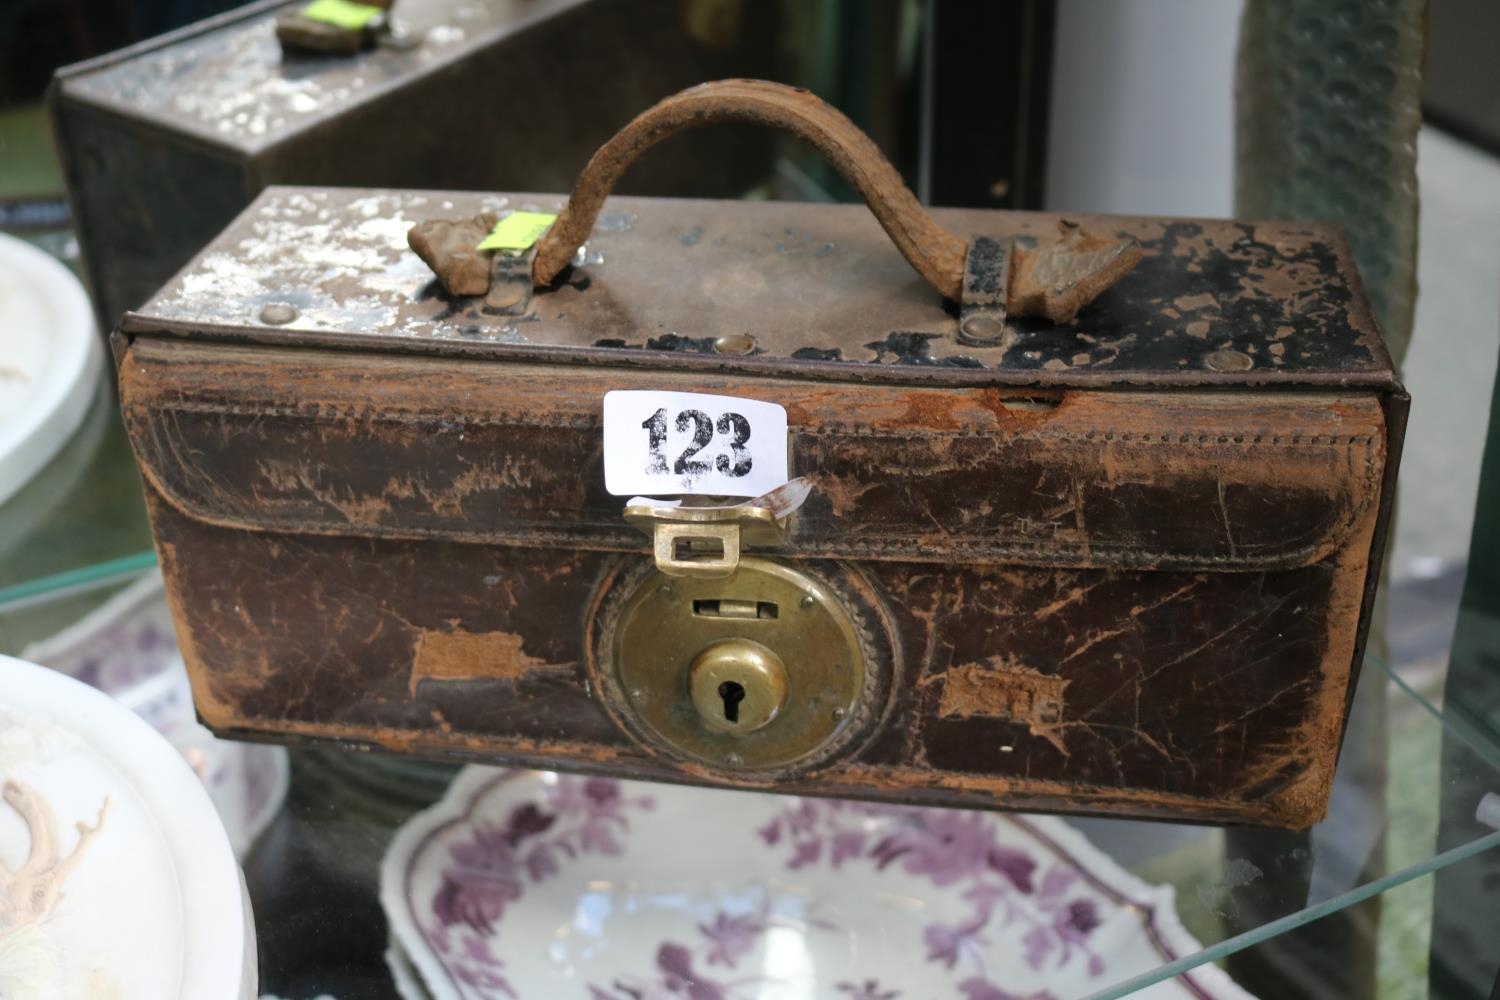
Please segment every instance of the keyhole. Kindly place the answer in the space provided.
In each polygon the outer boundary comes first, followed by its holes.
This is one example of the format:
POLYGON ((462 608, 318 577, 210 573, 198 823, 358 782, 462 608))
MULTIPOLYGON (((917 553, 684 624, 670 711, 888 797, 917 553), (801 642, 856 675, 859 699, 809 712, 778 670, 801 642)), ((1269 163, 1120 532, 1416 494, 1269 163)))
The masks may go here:
POLYGON ((739 719, 739 704, 745 697, 746 693, 744 688, 740 683, 732 681, 724 681, 718 687, 718 693, 723 702, 724 717, 727 722, 738 724, 739 719))

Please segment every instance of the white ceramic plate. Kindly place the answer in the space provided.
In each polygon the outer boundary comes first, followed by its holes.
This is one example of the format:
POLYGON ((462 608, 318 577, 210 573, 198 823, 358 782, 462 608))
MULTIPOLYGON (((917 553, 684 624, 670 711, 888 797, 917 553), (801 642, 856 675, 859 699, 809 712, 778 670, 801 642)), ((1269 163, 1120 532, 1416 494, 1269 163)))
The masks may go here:
POLYGON ((147 573, 66 630, 22 650, 21 658, 58 670, 106 693, 147 721, 179 751, 205 785, 226 828, 237 857, 243 857, 283 803, 289 785, 289 763, 285 748, 219 739, 197 721, 185 666, 179 653, 159 571, 147 573))
POLYGON ((96 334, 87 294, 75 276, 50 255, 16 238, 0 235, 0 503, 4 502, 48 462, 78 426, 87 411, 100 370, 102 346, 96 334))
POLYGON ((391 938, 384 956, 398 992, 406 1000, 432 1000, 431 994, 427 991, 417 971, 397 939, 391 938))
MULTIPOLYGON (((420 974, 426 991, 439 1000, 576 997, 591 1000, 785 1000, 829 997, 838 1000, 1056 1000, 1087 995, 1200 949, 1175 916, 1171 889, 1138 881, 1057 818, 807 799, 472 767, 461 772, 443 801, 398 830, 382 867, 381 894, 398 948, 420 974)), ((1140 994, 1149 997, 1248 998, 1223 972, 1209 965, 1140 994)))
POLYGON ((45 997, 49 1000, 230 1000, 255 996, 256 965, 248 898, 226 834, 200 781, 176 750, 145 722, 97 690, 43 667, 0 655, 0 977, 0 997, 45 997))

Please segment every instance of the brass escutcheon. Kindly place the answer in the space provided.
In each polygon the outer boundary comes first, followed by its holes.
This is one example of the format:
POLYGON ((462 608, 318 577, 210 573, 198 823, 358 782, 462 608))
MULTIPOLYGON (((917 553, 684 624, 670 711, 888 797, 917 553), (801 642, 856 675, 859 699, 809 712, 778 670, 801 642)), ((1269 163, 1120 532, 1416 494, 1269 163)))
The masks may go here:
POLYGON ((855 725, 868 684, 866 654, 857 627, 837 595, 823 582, 783 562, 742 555, 733 575, 717 577, 674 577, 656 570, 646 574, 623 601, 611 643, 616 683, 634 720, 652 739, 696 760, 739 772, 781 767, 831 748, 855 725))
POLYGON ((694 658, 688 672, 689 695, 705 727, 722 732, 750 732, 761 728, 773 721, 786 702, 788 693, 787 671, 780 657, 760 643, 741 637, 714 642, 694 658))

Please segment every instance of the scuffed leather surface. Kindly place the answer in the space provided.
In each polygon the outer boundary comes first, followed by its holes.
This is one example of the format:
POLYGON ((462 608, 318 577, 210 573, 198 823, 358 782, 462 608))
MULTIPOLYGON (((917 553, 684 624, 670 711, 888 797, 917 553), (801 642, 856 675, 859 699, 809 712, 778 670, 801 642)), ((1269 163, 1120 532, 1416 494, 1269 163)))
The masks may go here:
MULTIPOLYGON (((200 713, 219 732, 700 783, 950 804, 1118 813, 1305 827, 1325 811, 1379 556, 1405 405, 1341 236, 1327 227, 1225 221, 1080 218, 1091 232, 1138 239, 1143 261, 1068 325, 1015 321, 992 347, 960 343, 957 316, 916 278, 863 208, 613 198, 573 269, 512 316, 444 296, 403 242, 416 215, 480 212, 501 196, 284 188, 268 192, 141 312, 125 317, 117 343, 124 414, 148 488, 154 528, 200 713), (779 556, 858 578, 881 702, 839 756, 756 776, 680 760, 632 729, 594 679, 607 677, 609 588, 646 550, 600 476, 601 396, 617 387, 700 391, 773 400, 788 408, 792 472, 816 480, 779 556), (719 354, 715 336, 754 337, 749 354, 719 354), (263 305, 294 306, 285 325, 259 321, 263 305)), ((952 232, 1029 239, 1057 229, 1056 216, 945 210, 938 217, 952 232)), ((513 195, 508 207, 556 208, 553 196, 513 195)))
MULTIPOLYGON (((1379 496, 1385 448, 1380 403, 1369 394, 1084 393, 1031 397, 992 390, 870 386, 851 396, 836 386, 768 380, 747 382, 659 373, 653 387, 753 395, 788 407, 794 474, 812 476, 817 488, 795 522, 787 547, 798 555, 944 561, 948 559, 1089 567, 1269 569, 1304 565, 1334 552, 1379 496)), ((540 366, 486 366, 428 359, 387 359, 143 341, 122 367, 122 403, 144 474, 162 495, 194 518, 245 530, 644 550, 643 538, 620 519, 620 501, 603 491, 599 398, 609 389, 642 385, 629 375, 562 370, 540 366), (296 403, 270 403, 278 392, 296 403)))
MULTIPOLYGON (((902 679, 870 737, 848 757, 813 773, 775 776, 778 789, 901 799, 1304 825, 1320 817, 1333 772, 1364 569, 1358 550, 1304 568, 1274 572, 1151 572, 871 563, 870 578, 887 599, 898 628, 902 679), (979 715, 943 718, 938 713, 947 671, 998 661, 1066 679, 1060 714, 1049 722, 979 715)), ((592 592, 613 561, 629 555, 431 541, 268 535, 216 527, 184 516, 152 491, 152 515, 200 714, 218 732, 329 739, 410 753, 451 755, 674 780, 731 783, 633 743, 613 725, 586 685, 585 621, 592 592), (413 678, 424 635, 505 637, 471 662, 451 664, 441 679, 413 678)), ((1356 540, 1368 543, 1373 511, 1356 540)))
MULTIPOLYGON (((1384 469, 1385 427, 1378 398, 1364 393, 1122 392, 1033 394, 767 381, 703 383, 696 388, 776 399, 789 406, 795 470, 820 479, 783 555, 840 558, 863 574, 894 629, 889 703, 857 750, 815 771, 774 775, 776 788, 815 793, 1303 826, 1321 816, 1337 755, 1384 469), (1050 691, 1045 705, 974 696, 975 678, 1050 691)), ((588 684, 588 618, 613 567, 644 549, 596 486, 599 395, 639 381, 617 373, 139 340, 121 357, 122 402, 147 481, 153 525, 201 715, 215 730, 675 780, 755 786, 759 780, 709 772, 634 741, 612 722, 588 684)))

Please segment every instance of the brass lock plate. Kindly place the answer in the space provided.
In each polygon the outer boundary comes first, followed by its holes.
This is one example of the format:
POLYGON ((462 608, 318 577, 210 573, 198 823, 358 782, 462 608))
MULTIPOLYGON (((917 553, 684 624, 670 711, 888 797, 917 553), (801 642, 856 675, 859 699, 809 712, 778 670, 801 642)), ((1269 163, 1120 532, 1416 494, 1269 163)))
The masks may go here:
POLYGON ((742 557, 733 575, 717 578, 670 576, 654 569, 637 575, 604 631, 608 659, 601 678, 630 729, 686 757, 733 772, 778 768, 831 752, 856 734, 874 692, 866 640, 839 596, 828 584, 788 564, 766 558, 742 557))

